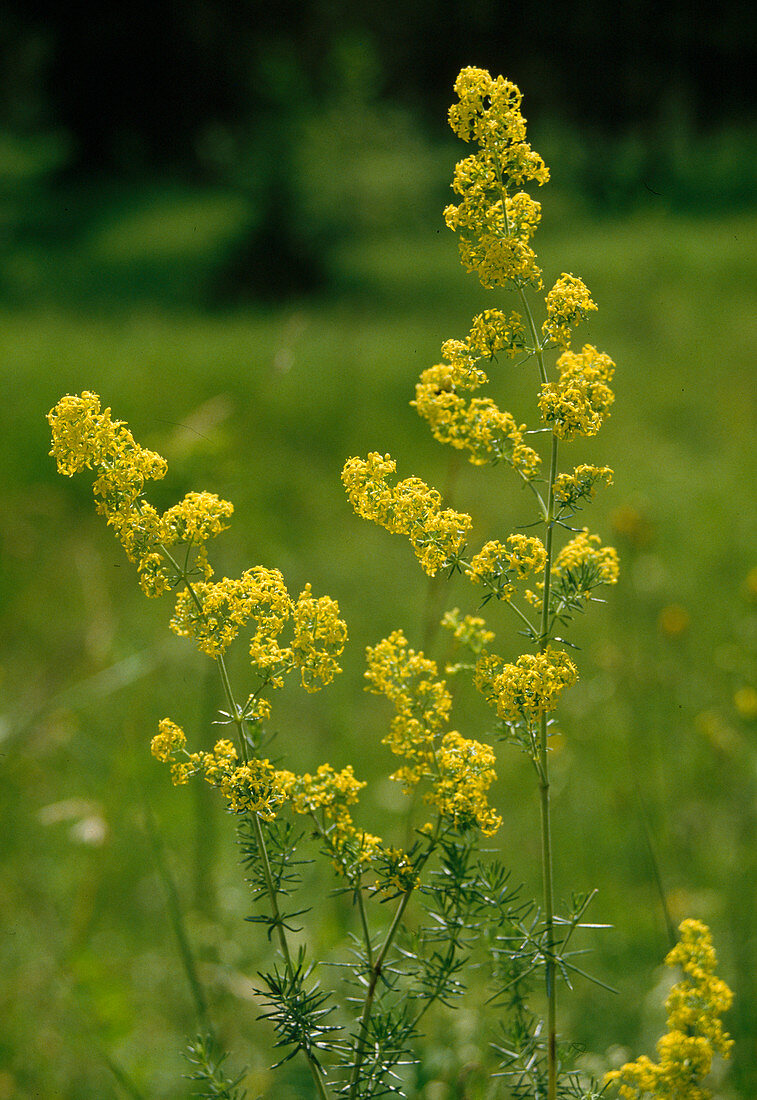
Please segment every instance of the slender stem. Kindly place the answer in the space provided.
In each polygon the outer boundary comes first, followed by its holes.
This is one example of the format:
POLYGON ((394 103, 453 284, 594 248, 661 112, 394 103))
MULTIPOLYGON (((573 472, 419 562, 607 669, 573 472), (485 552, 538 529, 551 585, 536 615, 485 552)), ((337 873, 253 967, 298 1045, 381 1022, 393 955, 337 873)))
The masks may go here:
MULTIPOLYGON (((547 714, 543 712, 540 717, 539 768, 540 805, 545 937, 545 975, 547 1002, 547 1033, 548 1087, 547 1100, 557 1100, 557 1077, 556 972, 554 956, 554 898, 549 775, 547 714)), ((545 564, 540 646, 540 652, 545 652, 549 642, 549 609, 554 521, 554 483, 557 472, 558 438, 553 434, 550 463, 548 507, 545 538, 546 560, 545 564)))
POLYGON ((386 957, 397 932, 403 915, 415 887, 413 887, 403 894, 381 949, 371 969, 371 975, 360 1020, 358 1033, 359 1037, 349 1094, 351 1100, 357 1097, 360 1077, 360 1073, 366 1050, 366 1035, 376 990, 386 957))
POLYGON ((362 891, 359 881, 355 890, 355 894, 363 931, 366 951, 366 958, 369 968, 373 968, 374 964, 373 953, 370 934, 362 891))
MULTIPOLYGON (((382 946, 371 968, 371 974, 358 1027, 358 1043, 350 1085, 349 1100, 356 1100, 360 1081, 360 1071, 365 1057, 367 1031, 379 979, 382 973, 385 960, 400 926, 406 908, 415 889, 414 884, 402 896, 382 946)), ((428 848, 420 857, 415 869, 418 875, 435 848, 441 823, 439 817, 434 835, 430 839, 428 848)))

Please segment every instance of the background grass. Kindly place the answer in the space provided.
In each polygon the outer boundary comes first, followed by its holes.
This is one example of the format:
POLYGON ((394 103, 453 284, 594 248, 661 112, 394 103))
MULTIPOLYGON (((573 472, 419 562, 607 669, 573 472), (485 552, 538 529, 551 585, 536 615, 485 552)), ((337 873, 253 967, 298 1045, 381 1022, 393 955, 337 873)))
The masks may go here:
MULTIPOLYGON (((173 788, 147 749, 158 719, 168 713, 205 744, 221 696, 214 672, 166 629, 170 604, 141 598, 130 564, 93 511, 87 478, 64 481, 54 473, 44 415, 63 393, 94 389, 141 441, 169 458, 169 476, 151 495, 164 508, 190 488, 208 488, 235 502, 235 521, 213 550, 218 572, 233 575, 254 563, 280 567, 294 592, 307 581, 336 597, 352 633, 343 677, 320 696, 283 692, 275 711, 276 751, 305 768, 328 760, 369 780, 360 818, 372 831, 403 838, 404 799, 386 778, 393 761, 380 743, 389 719, 386 706, 362 690, 363 648, 399 626, 420 646, 436 601, 473 611, 476 594, 458 580, 443 594, 429 587, 406 544, 355 518, 339 485, 340 466, 353 453, 390 450, 401 471, 449 488, 452 504, 474 514, 476 545, 533 518, 530 501, 504 469, 473 470, 443 452, 408 405, 418 372, 437 360, 442 340, 466 334, 472 314, 495 300, 460 270, 454 241, 435 213, 409 236, 374 231, 332 250, 330 292, 276 307, 214 307, 208 290, 249 213, 239 194, 152 183, 143 187, 10 192, 3 202, 9 244, 0 263, 0 368, 6 396, 0 408, 1 573, 0 888, 0 1098, 182 1097, 189 1093, 180 1052, 195 1022, 145 824, 149 805, 173 873, 218 1029, 248 1073, 250 1091, 281 1099, 310 1095, 298 1068, 271 1084, 269 1038, 251 998, 251 981, 270 950, 243 918, 251 909, 236 863, 232 824, 209 789, 173 788)), ((755 717, 733 699, 755 676, 754 483, 755 213, 682 216, 664 201, 621 217, 590 215, 568 196, 546 192, 538 248, 547 281, 564 269, 582 275, 601 308, 582 333, 619 363, 613 416, 597 439, 563 451, 566 465, 586 459, 615 467, 615 486, 601 493, 585 520, 621 550, 622 581, 576 628, 581 682, 565 698, 555 770, 556 894, 599 888, 593 916, 615 926, 592 939, 591 971, 619 990, 613 995, 587 983, 562 996, 562 1027, 603 1066, 620 1052, 650 1053, 663 1021, 660 964, 668 946, 654 863, 674 919, 698 916, 712 925, 724 975, 737 994, 728 1025, 737 1041, 732 1068, 716 1095, 748 1098, 757 1092, 757 998, 755 717)), ((538 892, 538 805, 529 766, 511 750, 501 749, 497 801, 506 821, 496 843, 526 890, 538 892)), ((470 1054, 474 1017, 463 1011, 430 1045, 417 1093, 431 1099, 464 1095, 453 1081, 470 1054)), ((518 417, 533 422, 534 379, 505 364, 496 372, 495 396, 518 417)), ((311 932, 318 950, 331 953, 345 926, 344 907, 333 899, 319 911, 311 932)), ((486 737, 492 715, 463 691, 456 721, 467 735, 486 737)), ((518 653, 511 622, 490 611, 504 653, 518 653)), ((244 682, 243 654, 234 673, 244 682)))

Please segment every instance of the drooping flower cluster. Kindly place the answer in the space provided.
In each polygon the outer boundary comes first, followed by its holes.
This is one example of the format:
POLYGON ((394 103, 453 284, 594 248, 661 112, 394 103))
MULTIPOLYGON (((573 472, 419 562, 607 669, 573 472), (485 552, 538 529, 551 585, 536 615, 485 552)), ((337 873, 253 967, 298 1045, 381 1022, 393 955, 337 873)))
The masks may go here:
POLYGON ((665 958, 666 965, 683 970, 683 980, 673 986, 666 1000, 668 1032, 657 1042, 658 1063, 644 1056, 605 1075, 605 1084, 617 1086, 621 1100, 643 1100, 646 1096, 658 1100, 710 1100, 711 1092, 702 1085, 710 1071, 715 1053, 728 1058, 732 1042, 723 1028, 721 1016, 732 1004, 732 993, 726 984, 714 974, 717 961, 709 929, 700 921, 689 919, 679 925, 680 940, 665 958))
POLYGON ((121 542, 129 560, 137 565, 141 586, 146 595, 153 597, 163 594, 177 578, 164 552, 181 541, 194 552, 194 569, 208 578, 213 574, 207 560, 206 543, 227 527, 234 506, 211 493, 190 493, 161 516, 143 496, 145 481, 163 479, 168 465, 159 454, 141 447, 123 422, 112 420, 110 409, 102 410, 98 396, 86 391, 78 396, 66 395, 48 414, 52 435, 52 455, 56 458, 59 472, 68 476, 85 469, 92 469, 96 475, 93 487, 98 513, 103 514, 121 542))
POLYGON ((526 124, 521 112, 521 94, 515 85, 501 77, 493 79, 487 71, 471 67, 462 71, 454 86, 460 101, 450 108, 449 119, 452 128, 463 140, 477 142, 480 150, 457 164, 452 188, 461 198, 460 204, 446 207, 445 219, 448 226, 458 232, 461 261, 467 270, 476 271, 485 288, 512 284, 541 286, 541 272, 530 244, 540 218, 540 205, 520 188, 531 181, 542 185, 550 176, 543 162, 526 141, 526 124))
POLYGON ((566 653, 549 645, 543 652, 521 655, 513 665, 495 654, 482 654, 476 666, 475 684, 489 704, 495 707, 499 717, 510 722, 524 721, 530 726, 555 709, 560 696, 565 688, 574 684, 578 677, 577 669, 566 653))
POLYGON ((558 358, 559 381, 542 384, 538 403, 544 421, 559 439, 570 440, 578 435, 588 437, 597 434, 614 400, 614 395, 609 387, 614 371, 614 364, 607 354, 598 352, 592 345, 585 345, 579 354, 567 350, 558 358))
MULTIPOLYGON (((347 631, 336 602, 327 596, 314 597, 308 584, 296 602, 290 598, 280 571, 257 566, 236 579, 211 580, 213 572, 207 557, 207 542, 225 530, 234 506, 211 493, 192 491, 161 515, 143 496, 145 481, 164 477, 167 463, 161 456, 138 445, 124 423, 113 420, 109 409, 102 410, 96 394, 85 392, 79 396, 65 396, 48 415, 52 431, 52 452, 62 473, 69 475, 88 467, 96 472, 94 491, 98 509, 121 540, 128 557, 137 564, 141 586, 148 596, 158 596, 174 585, 181 585, 170 627, 179 635, 193 638, 201 651, 215 658, 223 654, 249 620, 255 624, 250 643, 251 662, 268 684, 280 687, 284 672, 298 667, 303 687, 312 692, 329 683, 340 670, 337 660, 346 643, 347 631), (292 619, 293 639, 288 647, 278 641, 285 625, 292 619), (173 551, 181 543, 187 563, 180 566, 173 551)), ((259 700, 254 711, 258 719, 266 709, 259 700)))
POLYGON ((386 480, 396 471, 396 463, 389 456, 371 452, 366 459, 352 458, 347 461, 342 472, 342 480, 351 503, 358 515, 376 522, 391 532, 403 534, 409 538, 414 551, 424 570, 430 575, 452 564, 460 554, 472 523, 470 516, 450 509, 443 509, 440 494, 418 478, 412 477, 402 480, 393 487, 386 480))
POLYGON ((538 454, 523 441, 526 425, 517 425, 511 413, 500 410, 492 398, 478 397, 467 401, 457 393, 452 366, 442 364, 424 370, 416 387, 416 397, 412 403, 422 417, 428 421, 434 436, 438 441, 469 452, 469 461, 476 466, 505 460, 528 480, 538 475, 541 460, 538 454))
POLYGON ((404 757, 407 763, 391 777, 414 786, 422 777, 433 774, 433 751, 436 737, 448 722, 452 701, 445 682, 439 679, 436 663, 410 648, 403 632, 398 630, 376 645, 367 649, 367 668, 365 675, 372 693, 385 695, 392 703, 397 713, 392 720, 389 733, 384 740, 394 754, 404 757))
POLYGON ((546 549, 539 538, 520 534, 507 536, 506 545, 494 540, 486 543, 479 553, 473 557, 465 573, 476 583, 480 583, 499 599, 510 600, 515 593, 515 582, 544 569, 546 561, 546 549))
POLYGON ((493 750, 488 745, 465 739, 456 731, 441 732, 448 721, 451 708, 451 696, 445 682, 439 679, 436 663, 410 648, 403 633, 398 630, 372 648, 368 646, 366 678, 371 692, 385 695, 394 705, 396 712, 384 741, 396 755, 404 757, 406 763, 390 777, 402 781, 409 789, 425 777, 432 781, 431 789, 425 796, 425 800, 437 806, 441 814, 457 827, 477 826, 486 835, 492 835, 501 823, 501 817, 488 805, 487 792, 495 778, 493 750))

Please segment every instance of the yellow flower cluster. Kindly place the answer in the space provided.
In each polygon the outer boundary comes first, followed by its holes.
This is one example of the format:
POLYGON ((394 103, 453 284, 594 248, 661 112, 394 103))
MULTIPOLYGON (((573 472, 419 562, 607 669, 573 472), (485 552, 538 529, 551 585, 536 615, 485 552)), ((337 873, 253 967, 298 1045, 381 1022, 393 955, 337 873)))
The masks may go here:
MULTIPOLYGON (((201 651, 215 658, 222 654, 250 619, 256 624, 250 644, 250 658, 267 683, 280 687, 284 673, 293 667, 299 668, 304 689, 312 692, 329 683, 340 670, 337 659, 344 649, 348 633, 335 601, 328 597, 313 597, 309 584, 294 604, 279 570, 257 567, 246 571, 241 578, 211 581, 213 571, 207 560, 206 543, 226 528, 234 506, 209 492, 191 492, 161 515, 142 496, 145 480, 164 477, 167 465, 161 456, 140 447, 122 422, 112 420, 109 408, 102 411, 98 396, 87 391, 80 396, 65 396, 48 415, 52 431, 52 452, 62 473, 69 475, 88 467, 97 473, 94 488, 98 511, 106 515, 130 558, 138 566, 141 586, 148 596, 156 596, 183 580, 187 585, 178 594, 171 627, 179 635, 193 638, 201 651), (178 567, 169 549, 180 543, 187 547, 187 564, 178 567), (278 638, 290 618, 294 629, 291 647, 281 647, 278 638), (205 580, 189 581, 188 561, 190 549, 194 553, 193 572, 200 571, 205 580)), ((257 701, 254 721, 266 713, 267 704, 257 701)))
POLYGON ((468 614, 462 617, 459 608, 455 608, 445 613, 441 621, 441 626, 451 632, 455 642, 469 649, 476 655, 480 654, 495 638, 495 633, 487 628, 485 621, 482 617, 468 614))
POLYGON ((312 692, 331 682, 340 669, 336 659, 343 651, 347 638, 346 624, 338 617, 338 603, 326 595, 315 599, 308 584, 294 604, 279 570, 254 567, 237 579, 225 578, 218 582, 198 582, 189 590, 179 593, 171 627, 178 635, 194 638, 200 650, 215 658, 224 652, 248 620, 253 620, 256 627, 248 649, 253 665, 276 688, 283 684, 283 675, 293 667, 300 668, 303 687, 312 692), (282 647, 278 640, 290 617, 293 623, 293 645, 282 647))
POLYGON ((547 318, 543 325, 542 330, 546 339, 565 348, 569 347, 571 330, 585 319, 588 312, 596 310, 597 306, 591 298, 589 290, 580 278, 571 274, 563 273, 546 296, 547 318))
POLYGON ((574 468, 572 474, 564 473, 559 474, 554 483, 554 499, 561 512, 575 510, 581 502, 593 499, 596 491, 596 485, 602 480, 608 485, 612 485, 613 473, 611 468, 605 466, 599 467, 589 464, 583 464, 574 468))
POLYGON ((495 707, 499 717, 507 721, 525 720, 530 726, 543 715, 554 710, 562 691, 575 683, 578 677, 576 667, 565 652, 548 646, 544 652, 520 655, 515 664, 507 663, 498 655, 482 654, 477 664, 474 683, 489 704, 495 707))
POLYGON ((329 764, 321 764, 314 776, 309 773, 297 776, 287 771, 278 772, 278 780, 295 813, 321 817, 323 825, 323 839, 327 844, 338 870, 344 873, 352 873, 372 861, 380 851, 381 839, 356 827, 347 807, 358 802, 358 793, 367 784, 355 778, 352 765, 336 772, 329 764))
POLYGON ((241 629, 253 616, 258 626, 255 639, 265 639, 266 655, 255 661, 258 665, 268 668, 282 664, 282 656, 276 640, 292 612, 292 603, 280 571, 256 567, 245 571, 240 578, 225 578, 216 582, 199 582, 194 584, 191 591, 183 591, 178 594, 174 616, 170 625, 176 635, 193 638, 202 652, 214 657, 224 652, 237 636, 241 629))
POLYGON ((546 550, 539 538, 520 534, 507 536, 507 546, 495 540, 486 543, 479 553, 473 558, 465 573, 476 583, 481 583, 500 599, 510 600, 515 592, 514 581, 522 579, 531 574, 543 570, 546 562, 546 550))
POLYGON ((387 482, 388 477, 396 471, 396 463, 389 456, 371 452, 366 460, 355 457, 348 460, 342 472, 342 480, 353 508, 361 517, 374 521, 391 532, 403 534, 409 538, 414 551, 424 570, 430 575, 452 564, 460 554, 472 523, 470 516, 448 509, 441 509, 441 495, 418 478, 410 477, 391 487, 387 482))
POLYGON ((424 370, 416 387, 416 398, 411 403, 429 424, 433 435, 440 442, 469 452, 469 461, 476 466, 505 460, 527 479, 533 479, 539 472, 540 456, 522 441, 526 426, 518 426, 510 413, 500 410, 491 398, 474 398, 468 402, 456 392, 454 368, 443 363, 424 370))
MULTIPOLYGON (((459 828, 476 825, 487 835, 492 835, 502 822, 499 816, 488 804, 486 792, 495 778, 493 751, 490 746, 465 739, 456 731, 449 731, 437 740, 448 721, 451 708, 451 696, 444 681, 439 679, 436 663, 410 648, 403 633, 397 631, 373 647, 368 647, 366 678, 371 692, 385 695, 394 705, 396 713, 387 736, 383 741, 397 755, 403 756, 407 762, 390 777, 412 787, 423 777, 432 779, 432 790, 424 797, 459 828)), ((480 638, 483 632, 469 620, 468 629, 480 638)))
POLYGON ((48 415, 52 433, 52 455, 56 458, 59 472, 69 476, 86 468, 93 469, 97 476, 93 485, 97 512, 104 515, 122 544, 129 560, 137 565, 142 589, 149 597, 160 596, 171 586, 172 577, 167 564, 166 549, 181 541, 195 550, 195 565, 208 579, 212 574, 204 544, 225 529, 233 510, 233 505, 208 492, 188 493, 183 500, 161 515, 142 497, 145 481, 164 478, 167 467, 165 460, 158 454, 141 447, 123 422, 112 420, 110 409, 101 410, 98 396, 86 391, 79 396, 66 395, 48 415))
POLYGON ((240 765, 237 752, 231 741, 223 739, 216 743, 212 752, 186 752, 186 736, 183 730, 166 717, 159 724, 159 731, 150 744, 152 753, 159 761, 172 763, 172 779, 175 785, 185 784, 195 774, 203 774, 207 782, 220 789, 234 813, 254 813, 265 820, 272 820, 285 801, 286 787, 281 774, 267 760, 253 759, 240 765))
POLYGON ((347 640, 347 628, 345 622, 338 617, 338 603, 329 596, 313 597, 309 583, 300 594, 293 613, 294 635, 291 649, 293 662, 300 669, 302 684, 306 691, 312 692, 331 682, 341 669, 336 659, 343 651, 347 640))
POLYGON ((580 353, 565 351, 556 362, 561 376, 556 383, 549 382, 542 385, 538 402, 544 422, 552 427, 554 433, 559 439, 571 440, 577 435, 592 436, 597 433, 614 399, 614 395, 609 387, 614 371, 614 364, 607 354, 598 352, 592 345, 585 345, 580 353))
POLYGON ((468 271, 476 271, 485 288, 510 284, 541 286, 541 274, 530 242, 540 219, 540 206, 523 191, 510 192, 532 181, 540 185, 548 180, 549 174, 543 162, 526 141, 526 124, 521 112, 521 94, 515 85, 501 77, 494 78, 485 70, 467 67, 459 75, 454 88, 460 101, 450 108, 449 119, 452 130, 465 141, 476 141, 480 151, 457 164, 452 188, 463 200, 456 206, 451 204, 444 212, 447 226, 459 233, 461 260, 468 271))
POLYGON ((644 1056, 605 1075, 605 1084, 617 1086, 621 1100, 642 1100, 647 1096, 660 1100, 710 1100, 711 1093, 701 1085, 710 1070, 715 1052, 727 1058, 732 1044, 722 1025, 721 1016, 731 1006, 732 994, 726 983, 715 975, 716 957, 709 930, 702 922, 688 919, 679 926, 680 940, 665 959, 666 966, 682 968, 684 979, 673 986, 666 1000, 668 1032, 657 1042, 658 1063, 644 1056))
POLYGON ((397 713, 391 723, 390 732, 383 740, 395 754, 405 757, 409 764, 398 770, 392 777, 414 786, 422 777, 432 774, 434 738, 447 723, 451 709, 451 696, 444 681, 439 679, 436 663, 410 648, 402 631, 399 630, 366 651, 368 691, 386 696, 393 704, 397 713))
POLYGON ((562 548, 556 557, 552 567, 553 576, 560 578, 571 572, 575 575, 582 573, 591 580, 592 586, 599 584, 613 584, 617 582, 619 574, 619 563, 617 551, 611 546, 603 547, 599 536, 589 534, 588 528, 585 528, 562 548))
POLYGON ((437 806, 441 813, 452 820, 456 828, 466 828, 475 824, 485 836, 492 836, 502 824, 502 817, 488 804, 487 791, 496 778, 494 753, 490 745, 463 738, 456 730, 444 735, 435 755, 439 774, 431 790, 425 797, 426 801, 437 806))

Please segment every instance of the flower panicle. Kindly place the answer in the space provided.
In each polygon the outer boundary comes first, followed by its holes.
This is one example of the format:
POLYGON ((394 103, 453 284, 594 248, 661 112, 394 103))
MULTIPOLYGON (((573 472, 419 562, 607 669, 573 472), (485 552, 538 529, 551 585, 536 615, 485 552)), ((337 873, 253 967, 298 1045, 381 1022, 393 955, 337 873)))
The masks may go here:
POLYGON ((701 921, 687 918, 679 927, 679 941, 664 959, 667 966, 680 969, 683 976, 672 988, 665 1001, 668 1031, 657 1041, 657 1062, 644 1055, 605 1075, 605 1085, 617 1088, 620 1100, 643 1100, 647 1095, 662 1100, 674 1100, 684 1096, 689 1100, 711 1100, 711 1093, 704 1085, 716 1054, 728 1058, 733 1042, 723 1028, 721 1017, 731 1006, 733 995, 726 983, 715 974, 717 960, 709 928, 701 921))

